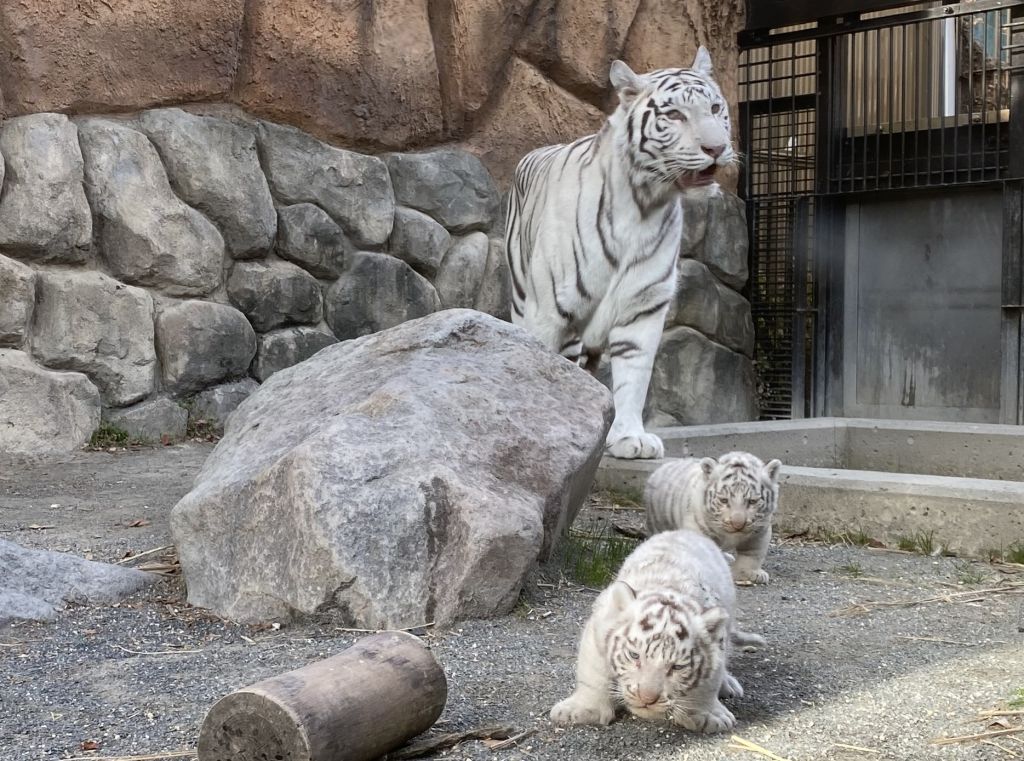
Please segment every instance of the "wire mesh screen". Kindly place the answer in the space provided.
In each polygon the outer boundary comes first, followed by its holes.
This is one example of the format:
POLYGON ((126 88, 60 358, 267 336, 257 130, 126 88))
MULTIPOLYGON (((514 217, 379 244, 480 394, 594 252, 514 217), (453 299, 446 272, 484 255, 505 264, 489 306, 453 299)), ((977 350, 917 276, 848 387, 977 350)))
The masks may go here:
POLYGON ((755 327, 755 356, 762 420, 812 415, 815 333, 819 318, 813 235, 815 207, 830 196, 840 199, 858 193, 985 183, 1008 179, 1011 114, 1011 56, 1019 46, 1022 0, 975 0, 954 5, 926 3, 742 36, 739 82, 742 151, 746 153, 743 188, 747 204, 750 239, 750 296, 755 327))
POLYGON ((801 229, 797 224, 797 204, 814 191, 815 168, 817 64, 816 43, 812 40, 748 50, 741 56, 740 75, 741 117, 744 129, 746 159, 745 184, 751 240, 750 297, 755 328, 755 362, 761 419, 784 419, 793 416, 794 345, 803 346, 803 341, 794 344, 794 319, 799 299, 795 286, 799 275, 795 254, 801 229))

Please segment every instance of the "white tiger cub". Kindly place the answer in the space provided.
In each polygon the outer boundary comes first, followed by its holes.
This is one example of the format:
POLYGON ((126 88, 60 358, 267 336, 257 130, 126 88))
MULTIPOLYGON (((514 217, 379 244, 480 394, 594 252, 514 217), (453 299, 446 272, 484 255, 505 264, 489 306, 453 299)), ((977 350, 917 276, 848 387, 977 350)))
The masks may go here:
POLYGON ((679 529, 695 530, 710 538, 725 552, 734 556, 732 575, 736 582, 768 583, 770 575, 762 568, 772 537, 772 523, 778 504, 780 461, 775 458, 766 464, 754 455, 743 452, 729 452, 718 458, 687 458, 671 461, 657 468, 648 480, 643 493, 649 533, 679 529))
POLYGON ((506 247, 512 287, 512 322, 527 329, 551 349, 595 371, 605 350, 610 356, 615 417, 606 439, 607 453, 620 458, 661 458, 665 450, 659 437, 644 430, 642 412, 665 316, 676 285, 676 265, 684 222, 679 192, 700 187, 716 191, 715 170, 736 160, 730 141, 729 108, 712 76, 712 64, 707 50, 701 45, 690 69, 660 69, 639 76, 620 60, 611 64, 610 79, 620 103, 599 132, 568 144, 540 148, 526 155, 518 164, 507 207, 506 247))
POLYGON ((742 685, 726 670, 730 642, 765 645, 759 636, 733 630, 735 589, 722 553, 714 543, 692 530, 660 533, 640 544, 625 560, 614 582, 598 596, 583 632, 579 648, 574 693, 551 708, 550 719, 557 724, 609 724, 620 704, 639 718, 666 718, 679 725, 698 732, 716 732, 731 729, 736 719, 719 697, 743 697, 742 685))

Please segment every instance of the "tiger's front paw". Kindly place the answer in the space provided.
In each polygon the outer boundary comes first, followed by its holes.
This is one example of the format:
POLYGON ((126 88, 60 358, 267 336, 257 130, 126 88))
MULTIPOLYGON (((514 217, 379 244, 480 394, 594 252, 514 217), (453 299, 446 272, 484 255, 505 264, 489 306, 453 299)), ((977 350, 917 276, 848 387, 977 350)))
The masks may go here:
POLYGON ((613 457, 621 459, 660 459, 664 457, 664 446, 662 440, 654 434, 644 432, 636 435, 626 435, 613 440, 610 436, 606 442, 606 451, 613 457))
POLYGON ((744 695, 744 689, 738 680, 727 671, 719 691, 719 698, 742 698, 744 695))
POLYGON ((727 731, 734 728, 737 720, 729 709, 716 700, 714 705, 708 711, 686 710, 673 717, 675 723, 693 731, 707 734, 727 731))
POLYGON ((614 707, 609 701, 595 702, 582 697, 576 693, 554 705, 550 712, 550 720, 554 723, 560 725, 607 725, 612 721, 615 715, 614 707))

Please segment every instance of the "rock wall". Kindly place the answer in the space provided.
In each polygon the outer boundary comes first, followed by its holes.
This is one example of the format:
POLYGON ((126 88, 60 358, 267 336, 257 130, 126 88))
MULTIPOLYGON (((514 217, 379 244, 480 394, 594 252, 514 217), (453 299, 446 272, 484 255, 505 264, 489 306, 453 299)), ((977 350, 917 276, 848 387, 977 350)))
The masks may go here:
MULTIPOLYGON (((202 116, 169 107, 117 118, 43 113, 8 119, 0 131, 0 451, 25 453, 72 449, 86 442, 102 418, 142 439, 183 436, 189 416, 222 419, 262 381, 339 340, 363 336, 448 307, 470 307, 508 320, 509 307, 499 188, 477 157, 457 147, 373 156, 335 148, 298 129, 244 116, 202 116)), ((699 422, 753 418, 750 307, 735 290, 746 281, 746 233, 741 202, 730 193, 689 203, 679 302, 671 317, 651 396, 651 415, 660 421, 699 422)))
POLYGON ((530 148, 575 137, 597 129, 608 101, 607 74, 610 61, 620 56, 638 70, 689 63, 699 43, 709 46, 726 96, 735 102, 736 34, 742 26, 744 5, 740 0, 710 3, 693 0, 379 0, 369 3, 304 0, 51 0, 45 3, 0 0, 0 44, 7 54, 0 58, 0 117, 54 111, 71 114, 129 112, 165 105, 225 103, 239 106, 259 117, 298 127, 333 144, 372 153, 461 142, 481 157, 497 180, 504 183, 518 158, 530 148))

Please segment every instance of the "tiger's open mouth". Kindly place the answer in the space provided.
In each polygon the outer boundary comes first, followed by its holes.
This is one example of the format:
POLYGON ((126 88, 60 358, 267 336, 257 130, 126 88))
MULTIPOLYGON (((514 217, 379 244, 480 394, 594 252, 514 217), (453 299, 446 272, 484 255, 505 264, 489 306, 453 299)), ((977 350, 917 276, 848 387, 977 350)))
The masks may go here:
POLYGON ((676 180, 677 187, 683 190, 699 187, 707 186, 715 182, 715 178, 718 167, 718 164, 712 164, 704 170, 696 172, 691 171, 685 172, 676 180))

